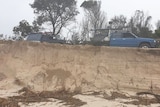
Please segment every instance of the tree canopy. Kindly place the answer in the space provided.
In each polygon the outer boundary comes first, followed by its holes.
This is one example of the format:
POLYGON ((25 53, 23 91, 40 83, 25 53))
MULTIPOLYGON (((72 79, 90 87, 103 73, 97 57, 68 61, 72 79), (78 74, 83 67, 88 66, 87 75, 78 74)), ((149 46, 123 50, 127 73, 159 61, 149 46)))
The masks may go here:
POLYGON ((150 23, 150 22, 152 18, 151 16, 145 14, 144 11, 138 10, 136 10, 134 16, 131 17, 129 24, 129 26, 132 30, 132 32, 140 36, 144 37, 148 37, 152 36, 151 26, 152 27, 150 23))
POLYGON ((36 21, 32 21, 34 22, 32 24, 34 25, 30 25, 28 21, 27 20, 23 20, 19 22, 19 25, 14 27, 13 30, 14 34, 19 35, 24 37, 30 33, 36 32, 34 33, 39 32, 40 28, 37 23, 36 21))
POLYGON ((156 24, 155 35, 153 36, 157 37, 160 37, 160 20, 158 20, 156 24))
POLYGON ((31 6, 34 10, 34 12, 37 16, 37 21, 39 25, 41 25, 45 23, 48 23, 52 26, 53 30, 52 28, 53 35, 57 35, 61 32, 62 28, 69 24, 70 21, 74 21, 75 16, 79 13, 78 12, 76 6, 76 1, 74 0, 34 0, 33 4, 31 4, 31 6))
POLYGON ((28 34, 32 32, 32 26, 25 20, 23 20, 19 22, 19 25, 14 27, 13 30, 14 34, 20 35, 24 37, 28 34))
POLYGON ((127 19, 124 15, 119 15, 121 16, 116 16, 111 19, 112 24, 112 28, 117 29, 122 29, 126 27, 127 19))
MULTIPOLYGON (((84 1, 81 6, 82 7, 83 7, 85 15, 84 19, 82 23, 83 24, 82 29, 82 35, 86 35, 86 37, 88 36, 91 29, 94 30, 93 35, 95 35, 96 31, 96 29, 103 29, 107 27, 107 19, 105 14, 102 10, 101 12, 101 3, 100 1, 96 1, 90 0, 88 1, 84 1)), ((85 39, 85 36, 84 37, 85 39)))

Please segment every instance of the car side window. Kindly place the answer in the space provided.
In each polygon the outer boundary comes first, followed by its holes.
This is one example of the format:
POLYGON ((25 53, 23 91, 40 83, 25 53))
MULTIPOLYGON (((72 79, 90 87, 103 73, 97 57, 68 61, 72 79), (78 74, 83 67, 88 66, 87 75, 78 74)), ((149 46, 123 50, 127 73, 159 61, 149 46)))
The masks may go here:
POLYGON ((111 36, 112 34, 111 38, 122 38, 122 33, 112 33, 111 36))
POLYGON ((123 38, 135 38, 135 36, 134 36, 130 33, 123 33, 123 38))

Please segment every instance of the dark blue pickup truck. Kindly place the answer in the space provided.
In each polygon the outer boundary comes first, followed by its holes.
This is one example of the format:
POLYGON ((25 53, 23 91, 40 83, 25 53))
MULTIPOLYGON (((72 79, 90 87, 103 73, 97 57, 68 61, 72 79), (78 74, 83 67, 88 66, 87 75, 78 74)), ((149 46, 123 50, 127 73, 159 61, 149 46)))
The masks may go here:
POLYGON ((156 40, 151 38, 143 38, 139 37, 134 34, 130 32, 112 32, 114 33, 110 33, 109 41, 109 45, 111 46, 126 47, 133 47, 148 48, 153 48, 157 47, 158 44, 156 40))

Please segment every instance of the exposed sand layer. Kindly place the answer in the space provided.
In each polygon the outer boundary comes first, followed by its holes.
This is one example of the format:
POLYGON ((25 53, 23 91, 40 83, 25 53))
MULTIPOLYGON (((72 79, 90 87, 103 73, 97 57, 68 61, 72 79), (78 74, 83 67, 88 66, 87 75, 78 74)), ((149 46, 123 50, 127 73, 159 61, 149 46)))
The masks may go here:
POLYGON ((117 91, 128 92, 140 92, 144 91, 151 92, 159 94, 160 92, 160 49, 149 49, 127 48, 99 47, 89 46, 82 46, 63 45, 55 44, 24 42, 8 42, 0 41, 0 90, 18 90, 21 88, 26 87, 35 92, 50 91, 56 91, 64 89, 70 92, 75 92, 82 93, 90 91, 93 92, 107 92, 111 90, 117 91))

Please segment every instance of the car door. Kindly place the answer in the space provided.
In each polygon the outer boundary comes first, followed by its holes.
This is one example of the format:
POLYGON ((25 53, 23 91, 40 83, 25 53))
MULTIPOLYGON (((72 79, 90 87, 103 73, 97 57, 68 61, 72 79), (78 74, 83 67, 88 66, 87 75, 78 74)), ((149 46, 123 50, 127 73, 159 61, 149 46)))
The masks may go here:
POLYGON ((110 46, 120 46, 120 47, 124 46, 123 42, 123 38, 121 37, 123 37, 122 33, 118 32, 113 32, 115 33, 111 33, 110 42, 110 46))
POLYGON ((128 33, 123 33, 122 36, 122 43, 124 44, 121 44, 125 47, 137 47, 137 43, 138 45, 137 41, 138 43, 136 36, 135 37, 132 33, 126 32, 128 33))

